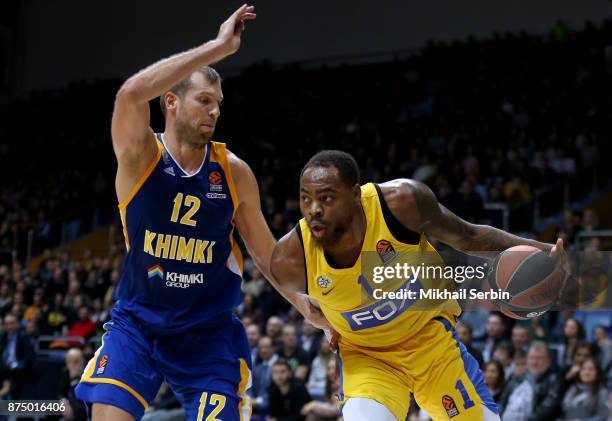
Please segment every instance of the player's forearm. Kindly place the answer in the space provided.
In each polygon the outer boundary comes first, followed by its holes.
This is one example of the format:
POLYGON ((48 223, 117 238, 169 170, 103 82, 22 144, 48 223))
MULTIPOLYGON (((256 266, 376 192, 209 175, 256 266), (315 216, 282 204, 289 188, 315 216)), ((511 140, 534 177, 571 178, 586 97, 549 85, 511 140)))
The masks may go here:
POLYGON ((306 297, 304 294, 294 289, 290 286, 279 282, 271 274, 266 277, 272 286, 290 303, 304 316, 303 310, 304 302, 302 297, 306 297))
POLYGON ((460 247, 461 251, 474 255, 480 255, 484 257, 491 257, 481 252, 500 251, 519 245, 528 245, 539 248, 548 253, 549 253, 553 245, 520 237, 488 225, 472 225, 469 235, 464 238, 460 247))
POLYGON ((216 62, 226 57, 229 53, 226 46, 217 40, 213 40, 187 51, 182 52, 161 60, 147 67, 128 79, 121 88, 120 94, 127 94, 135 101, 145 103, 165 93, 178 83, 197 70, 205 66, 216 62))

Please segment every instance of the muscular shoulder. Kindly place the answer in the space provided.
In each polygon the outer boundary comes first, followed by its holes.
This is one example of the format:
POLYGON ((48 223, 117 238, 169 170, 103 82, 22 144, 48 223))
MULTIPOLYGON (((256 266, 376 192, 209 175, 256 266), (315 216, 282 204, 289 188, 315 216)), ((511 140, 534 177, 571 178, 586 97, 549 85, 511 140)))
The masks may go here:
POLYGON ((434 209, 429 209, 437 202, 433 193, 424 183, 410 179, 395 179, 379 185, 383 194, 384 199, 394 216, 406 227, 416 231, 420 230, 427 221, 428 215, 434 209))
POLYGON ((227 159, 235 186, 240 202, 242 202, 246 199, 252 196, 254 200, 259 200, 259 194, 257 185, 257 181, 249 165, 242 159, 227 149, 227 159))
POLYGON ((247 175, 252 172, 248 164, 244 160, 240 158, 228 149, 226 150, 228 163, 232 172, 232 175, 236 182, 241 177, 249 176, 247 175))
POLYGON ((281 284, 288 285, 301 292, 304 292, 306 288, 305 262, 303 246, 294 228, 277 242, 273 252, 271 262, 271 272, 275 279, 281 284))

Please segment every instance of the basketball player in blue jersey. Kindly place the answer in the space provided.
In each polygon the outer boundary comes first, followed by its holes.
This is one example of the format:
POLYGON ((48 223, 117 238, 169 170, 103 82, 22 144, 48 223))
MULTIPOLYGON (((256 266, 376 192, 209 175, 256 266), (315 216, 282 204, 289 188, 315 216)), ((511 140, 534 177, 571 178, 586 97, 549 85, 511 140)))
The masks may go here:
POLYGON ((372 296, 375 287, 390 293, 429 288, 428 279, 417 279, 409 285, 406 279, 375 284, 368 270, 368 252, 384 264, 405 260, 415 268, 425 261, 442 262, 425 235, 430 235, 458 250, 472 253, 482 251, 500 251, 517 245, 528 244, 550 252, 564 265, 566 258, 560 239, 555 245, 524 239, 489 226, 470 224, 455 215, 439 203, 430 189, 420 182, 404 179, 359 186, 359 171, 353 156, 341 151, 321 151, 305 165, 300 178, 300 207, 303 218, 295 228, 278 242, 272 257, 271 270, 279 287, 306 293, 315 301, 340 337, 338 347, 341 375, 340 403, 345 421, 402 421, 407 416, 410 394, 414 394, 417 403, 435 420, 499 420, 498 409, 487 389, 477 363, 456 338, 453 326, 461 311, 456 301, 450 300, 442 306, 420 306, 419 300, 396 299, 372 296))
MULTIPOLYGON (((260 271, 269 278, 269 263, 275 242, 261 212, 257 182, 248 165, 226 149, 225 145, 211 140, 219 115, 223 96, 219 74, 208 65, 238 51, 245 20, 255 19, 254 7, 243 5, 221 25, 217 38, 200 46, 157 62, 128 79, 118 92, 112 119, 112 142, 118 163, 116 189, 127 251, 112 320, 106 324, 102 344, 88 364, 76 391, 78 397, 86 402, 94 421, 127 421, 140 419, 164 380, 168 382, 185 409, 188 420, 249 420, 250 412, 246 391, 250 384, 250 352, 243 326, 231 311, 241 303, 241 255, 233 236, 236 227, 260 271), (155 134, 150 128, 149 101, 160 96, 166 124, 164 133, 155 134)), ((305 296, 289 293, 284 296, 315 324, 323 324, 305 296)))

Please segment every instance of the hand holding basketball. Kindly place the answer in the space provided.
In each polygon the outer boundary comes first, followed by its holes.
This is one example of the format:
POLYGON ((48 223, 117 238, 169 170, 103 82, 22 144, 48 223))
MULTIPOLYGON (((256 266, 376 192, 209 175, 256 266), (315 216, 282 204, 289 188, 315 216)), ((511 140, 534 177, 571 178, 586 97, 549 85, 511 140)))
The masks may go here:
POLYGON ((530 319, 538 316, 549 310, 557 301, 561 292, 565 275, 562 268, 563 262, 567 262, 567 257, 559 240, 551 252, 552 256, 533 246, 523 245, 510 248, 498 255, 493 264, 492 271, 489 277, 489 286, 494 290, 501 290, 510 294, 510 298, 496 301, 502 313, 512 318, 519 319, 530 319))
POLYGON ((556 267, 562 271, 562 278, 565 282, 569 276, 570 272, 570 266, 568 256, 564 249, 563 242, 562 238, 558 238, 555 244, 550 251, 549 255, 556 263, 556 267))

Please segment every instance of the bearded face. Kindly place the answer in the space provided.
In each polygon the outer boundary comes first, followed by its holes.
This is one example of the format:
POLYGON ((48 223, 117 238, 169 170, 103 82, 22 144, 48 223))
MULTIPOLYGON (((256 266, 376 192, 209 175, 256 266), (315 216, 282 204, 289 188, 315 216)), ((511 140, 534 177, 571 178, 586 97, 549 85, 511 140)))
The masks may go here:
POLYGON ((220 79, 212 84, 202 73, 196 72, 191 77, 188 89, 181 94, 168 93, 167 109, 175 115, 174 126, 178 140, 187 144, 194 148, 203 148, 212 139, 217 121, 220 115, 220 105, 223 99, 220 79))

